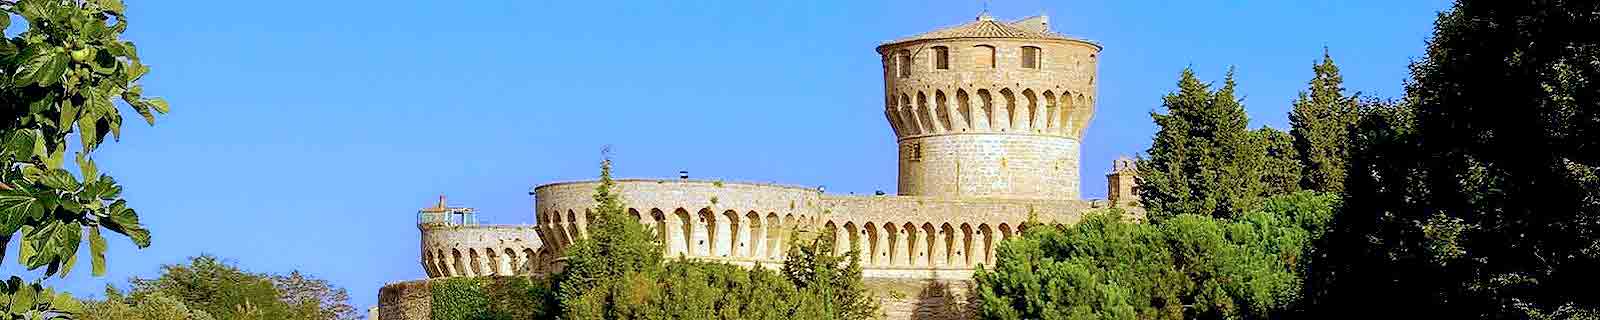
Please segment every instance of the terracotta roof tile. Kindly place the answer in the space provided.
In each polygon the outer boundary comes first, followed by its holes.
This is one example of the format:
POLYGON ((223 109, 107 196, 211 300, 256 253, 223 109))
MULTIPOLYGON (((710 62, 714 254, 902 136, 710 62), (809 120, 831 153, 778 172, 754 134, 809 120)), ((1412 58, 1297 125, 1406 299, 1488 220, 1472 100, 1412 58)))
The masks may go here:
POLYGON ((937 39, 968 38, 1010 38, 1031 39, 1074 40, 1074 38, 1046 30, 1035 31, 1016 26, 1008 23, 997 21, 986 16, 981 16, 975 21, 957 26, 935 30, 917 35, 885 42, 882 45, 888 45, 922 40, 937 39))

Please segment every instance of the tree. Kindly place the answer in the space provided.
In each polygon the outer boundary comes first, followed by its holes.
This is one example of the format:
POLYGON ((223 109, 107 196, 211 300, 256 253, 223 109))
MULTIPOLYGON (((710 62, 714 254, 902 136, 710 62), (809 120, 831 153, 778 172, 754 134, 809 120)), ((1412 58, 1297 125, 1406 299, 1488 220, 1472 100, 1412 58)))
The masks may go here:
MULTIPOLYGON (((16 255, 20 265, 29 270, 44 269, 43 276, 67 275, 75 264, 82 243, 87 239, 93 275, 104 275, 106 246, 101 228, 124 235, 142 249, 150 244, 149 232, 140 224, 137 213, 120 197, 122 188, 110 177, 99 173, 90 155, 108 136, 119 138, 122 118, 115 101, 120 100, 153 125, 156 115, 168 112, 168 102, 158 98, 146 98, 137 81, 150 70, 141 63, 133 43, 119 38, 129 24, 120 0, 0 0, 0 29, 9 28, 13 19, 20 17, 25 29, 0 41, 0 98, 7 114, 0 122, 0 217, 0 243, 21 235, 16 255), (76 133, 78 148, 72 157, 81 177, 74 175, 67 166, 68 137, 76 133)), ((5 317, 61 317, 75 312, 53 308, 44 302, 32 307, 12 302, 5 317)), ((40 292, 27 286, 8 286, 3 294, 13 297, 36 296, 40 292)))
POLYGON ((1356 97, 1345 95, 1342 76, 1330 53, 1325 47, 1323 59, 1312 68, 1314 73, 1307 92, 1301 92, 1294 102, 1289 117, 1292 127, 1290 131, 1298 160, 1304 168, 1300 183, 1304 189, 1338 193, 1343 191, 1346 161, 1348 154, 1348 133, 1355 120, 1356 97))
POLYGON ((1292 136, 1284 132, 1268 127, 1264 127, 1251 132, 1255 135, 1255 142, 1262 144, 1260 148, 1266 153, 1261 168, 1261 181, 1264 195, 1290 194, 1301 190, 1302 168, 1297 152, 1293 144, 1294 140, 1292 136))
MULTIPOLYGON (((1260 181, 1266 154, 1263 144, 1257 143, 1253 133, 1247 129, 1248 121, 1241 103, 1234 95, 1236 84, 1231 70, 1222 87, 1214 91, 1196 78, 1192 70, 1186 68, 1181 74, 1177 91, 1164 97, 1162 103, 1168 114, 1151 113, 1152 118, 1160 128, 1145 158, 1139 160, 1138 188, 1143 205, 1155 214, 1191 213, 1220 217, 1229 217, 1244 213, 1256 204, 1265 190, 1260 181)), ((1160 215, 1151 215, 1155 219, 1165 218, 1160 215)))
POLYGON ((1257 209, 1229 220, 1200 215, 1180 214, 1149 224, 1126 220, 1124 214, 1116 209, 1088 213, 1077 225, 1059 228, 1044 225, 1027 229, 1023 236, 1001 243, 993 271, 980 270, 975 276, 981 318, 992 319, 1266 319, 1288 315, 1299 302, 1303 257, 1316 251, 1311 244, 1322 235, 1339 201, 1335 196, 1307 191, 1267 198, 1257 209))
POLYGON ((136 278, 130 280, 132 288, 128 294, 123 294, 110 287, 105 301, 90 302, 89 319, 121 319, 124 312, 135 312, 145 319, 169 319, 162 314, 173 314, 169 310, 187 310, 191 313, 201 313, 221 319, 345 320, 357 318, 344 290, 330 285, 324 280, 311 277, 297 271, 286 275, 277 275, 249 272, 213 256, 202 255, 190 258, 187 264, 164 265, 160 277, 148 279, 136 278), (157 308, 144 306, 146 302, 158 304, 157 308))
POLYGON ((642 225, 628 216, 611 175, 612 163, 608 156, 601 163, 600 183, 595 190, 594 198, 597 204, 588 220, 588 237, 577 241, 569 248, 565 269, 558 276, 557 300, 562 304, 562 312, 568 319, 613 319, 618 316, 614 301, 616 297, 611 287, 619 285, 617 279, 625 279, 636 273, 659 273, 662 254, 661 246, 644 230, 642 225))
POLYGON ((1346 188, 1351 206, 1341 214, 1328 244, 1329 260, 1314 280, 1319 310, 1328 314, 1359 316, 1370 310, 1404 310, 1439 318, 1537 318, 1561 314, 1593 314, 1600 306, 1600 295, 1585 294, 1600 283, 1593 270, 1600 270, 1600 183, 1600 71, 1600 43, 1587 30, 1600 30, 1600 12, 1593 1, 1496 1, 1462 0, 1438 17, 1425 59, 1413 64, 1405 105, 1393 111, 1380 110, 1363 116, 1353 136, 1351 172, 1346 188))

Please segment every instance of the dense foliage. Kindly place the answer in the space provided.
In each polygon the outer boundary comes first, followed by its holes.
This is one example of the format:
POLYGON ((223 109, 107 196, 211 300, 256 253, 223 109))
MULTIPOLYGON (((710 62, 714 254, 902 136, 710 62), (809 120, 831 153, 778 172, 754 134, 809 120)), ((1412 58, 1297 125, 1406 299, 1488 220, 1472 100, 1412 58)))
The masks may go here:
POLYGON ((1322 192, 1342 192, 1349 146, 1349 131, 1356 118, 1356 98, 1346 94, 1339 68, 1325 48, 1322 60, 1313 67, 1313 76, 1309 83, 1308 91, 1299 93, 1288 116, 1292 127, 1290 131, 1298 162, 1304 169, 1300 183, 1304 189, 1322 192))
MULTIPOLYGON (((7 33, 0 42, 0 99, 5 115, 0 121, 0 243, 21 236, 15 255, 20 266, 31 271, 43 268, 45 277, 69 274, 76 263, 83 241, 89 244, 88 254, 94 275, 104 275, 106 242, 101 229, 125 235, 141 248, 150 245, 150 233, 140 224, 137 214, 121 197, 121 187, 110 177, 99 173, 90 156, 107 137, 119 138, 122 119, 117 100, 140 114, 147 123, 154 124, 156 114, 168 112, 165 100, 146 98, 137 82, 150 70, 140 62, 133 43, 119 38, 129 25, 121 0, 0 0, 0 29, 11 30, 13 21, 22 27, 18 33, 7 33), (76 134, 77 150, 69 155, 69 136, 76 134), (78 175, 69 170, 68 158, 72 158, 78 175)), ((20 299, 3 310, 2 319, 68 317, 75 311, 52 307, 49 299, 35 299, 43 292, 24 285, 7 285, 0 294, 20 299)), ((8 250, 0 244, 0 257, 8 250)))
POLYGON ((248 272, 212 256, 192 257, 187 264, 165 265, 161 276, 151 279, 135 278, 131 280, 131 291, 125 294, 108 287, 106 300, 91 301, 82 319, 183 319, 182 314, 219 319, 324 320, 357 319, 356 311, 349 303, 348 293, 343 289, 331 286, 327 281, 307 276, 298 272, 281 275, 248 272))
POLYGON ((555 306, 550 283, 539 278, 529 277, 457 277, 435 280, 430 283, 430 293, 433 298, 430 320, 500 320, 523 319, 546 319, 553 315, 555 306))
POLYGON ((1143 206, 1149 209, 1154 221, 1182 213, 1203 215, 1225 218, 1240 215, 1251 210, 1271 193, 1298 191, 1299 166, 1282 166, 1295 157, 1287 137, 1280 131, 1267 128, 1250 131, 1242 102, 1235 95, 1236 84, 1232 71, 1228 74, 1222 87, 1214 90, 1197 78, 1192 70, 1186 68, 1181 74, 1177 91, 1167 94, 1163 99, 1164 114, 1152 112, 1151 116, 1159 128, 1146 155, 1138 161, 1138 192, 1143 206))
POLYGON ((552 283, 520 278, 456 278, 434 281, 431 288, 433 296, 432 317, 440 320, 475 319, 867 319, 877 317, 877 302, 864 288, 857 254, 833 252, 833 242, 801 230, 790 230, 794 236, 780 273, 764 267, 749 268, 719 263, 684 260, 662 261, 662 248, 654 236, 627 215, 611 175, 610 160, 602 163, 601 178, 594 196, 597 204, 589 218, 590 237, 575 242, 568 250, 565 270, 552 276, 552 283))
POLYGON ((1372 310, 1404 310, 1444 318, 1511 318, 1586 315, 1593 317, 1600 308, 1600 295, 1592 293, 1600 280, 1600 198, 1600 50, 1600 41, 1592 30, 1600 30, 1600 4, 1594 1, 1462 0, 1438 18, 1425 58, 1414 64, 1404 103, 1363 113, 1354 139, 1348 188, 1350 208, 1341 215, 1328 244, 1330 259, 1319 276, 1318 304, 1322 313, 1362 315, 1372 310))
POLYGON ((1181 213, 1154 225, 1130 221, 1117 209, 1088 214, 1082 222, 1068 227, 1032 226, 1021 237, 1001 243, 993 271, 980 270, 977 277, 981 317, 993 319, 1204 319, 1267 318, 1279 315, 1299 301, 1303 258, 1315 250, 1309 245, 1322 234, 1337 205, 1337 196, 1307 192, 1271 197, 1257 209, 1230 220, 1181 213))

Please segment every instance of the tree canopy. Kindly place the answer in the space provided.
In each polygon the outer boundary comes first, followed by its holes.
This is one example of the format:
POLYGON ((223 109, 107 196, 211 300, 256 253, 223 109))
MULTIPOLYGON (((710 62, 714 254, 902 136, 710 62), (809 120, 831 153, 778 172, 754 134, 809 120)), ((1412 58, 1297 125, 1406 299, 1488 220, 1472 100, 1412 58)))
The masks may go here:
POLYGON ((334 286, 328 282, 296 271, 286 274, 272 274, 249 272, 209 254, 190 258, 187 263, 163 266, 161 275, 155 278, 135 278, 130 280, 131 291, 125 293, 108 286, 105 300, 88 302, 87 311, 79 318, 87 320, 113 320, 136 319, 152 320, 183 319, 342 320, 358 318, 345 290, 334 286))

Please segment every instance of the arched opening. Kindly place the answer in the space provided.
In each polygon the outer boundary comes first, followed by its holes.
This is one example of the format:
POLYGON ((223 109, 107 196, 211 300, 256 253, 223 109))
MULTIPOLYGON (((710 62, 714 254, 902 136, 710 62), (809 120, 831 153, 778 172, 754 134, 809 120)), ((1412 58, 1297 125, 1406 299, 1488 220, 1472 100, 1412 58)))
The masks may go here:
POLYGON ((510 248, 506 248, 502 250, 504 256, 507 261, 506 265, 510 268, 506 271, 505 275, 510 275, 525 274, 522 272, 523 266, 523 259, 519 257, 514 249, 510 248))
POLYGON ((500 263, 502 262, 500 257, 498 251, 491 248, 484 248, 484 255, 487 261, 488 270, 485 275, 506 275, 500 272, 506 269, 502 269, 500 263))
POLYGON ((1018 123, 1017 122, 1016 98, 1014 93, 1008 88, 1004 88, 1000 92, 1005 104, 1002 110, 1004 114, 1001 118, 1003 123, 1001 130, 1012 129, 1017 128, 1018 123))
POLYGON ((935 109, 942 128, 946 131, 957 131, 956 123, 953 121, 951 116, 952 112, 951 107, 947 102, 946 95, 940 90, 935 90, 935 109))
POLYGON ((884 223, 884 232, 887 242, 887 249, 882 253, 882 258, 885 262, 884 265, 897 265, 896 261, 899 257, 903 248, 899 240, 904 237, 899 231, 899 227, 892 223, 884 223))
POLYGON ((783 242, 783 224, 779 217, 774 213, 769 212, 766 219, 767 225, 767 258, 777 259, 782 253, 780 249, 783 242))
POLYGON ((926 255, 920 263, 926 266, 934 266, 939 259, 938 256, 942 254, 936 240, 938 237, 937 231, 931 223, 924 223, 921 228, 922 240, 919 245, 925 247, 922 251, 926 255))
POLYGON ((903 123, 907 124, 906 128, 909 134, 914 135, 918 135, 922 133, 923 129, 916 115, 915 106, 912 104, 909 96, 902 93, 901 96, 901 114, 903 123))
POLYGON ((425 250, 424 249, 422 258, 425 271, 429 277, 439 277, 440 274, 435 263, 433 254, 429 251, 425 250))
POLYGON ((975 58, 974 65, 978 67, 995 68, 996 66, 996 52, 995 47, 988 45, 979 45, 974 46, 976 53, 972 56, 975 58))
POLYGON ((569 242, 582 238, 581 227, 580 223, 574 211, 569 209, 567 213, 566 226, 567 224, 569 242))
POLYGON ((1031 89, 1025 89, 1022 94, 1026 102, 1026 109, 1024 113, 1025 120, 1023 120, 1023 130, 1031 130, 1037 132, 1042 131, 1043 125, 1042 121, 1043 117, 1035 94, 1031 89))
MULTIPOLYGON (((669 242, 668 233, 672 232, 667 226, 667 220, 663 211, 658 208, 652 208, 650 211, 651 218, 654 223, 654 237, 658 243, 664 246, 670 246, 674 243, 669 242)), ((669 254, 671 252, 669 248, 668 250, 669 254)))
POLYGON ((1021 64, 1023 68, 1034 69, 1039 69, 1041 66, 1041 50, 1039 47, 1029 46, 1024 46, 1022 49, 1021 64))
POLYGON ((941 70, 949 70, 949 48, 942 46, 936 46, 932 48, 935 55, 934 64, 934 69, 941 70))
MULTIPOLYGON (((852 251, 856 251, 857 257, 860 259, 862 252, 866 252, 860 246, 860 235, 856 225, 852 222, 846 222, 843 227, 848 239, 845 247, 847 252, 852 251)), ((865 263, 864 260, 860 263, 865 263)))
POLYGON ((973 230, 970 224, 964 223, 960 226, 962 234, 961 251, 961 260, 964 266, 973 266, 973 230))
POLYGON ((450 276, 461 276, 466 274, 464 273, 468 270, 465 266, 465 262, 459 250, 454 248, 451 249, 452 255, 451 264, 453 265, 454 269, 450 276))
POLYGON ((754 258, 759 258, 764 257, 764 253, 766 236, 764 233, 763 223, 761 220, 761 215, 755 211, 751 211, 746 214, 745 223, 748 225, 747 230, 748 234, 746 237, 748 239, 747 251, 742 255, 754 258))
POLYGON ((963 125, 961 130, 965 131, 973 128, 978 125, 973 123, 973 112, 969 96, 964 89, 958 89, 956 95, 958 113, 962 121, 963 125))
POLYGON ((921 251, 926 246, 918 243, 920 241, 918 228, 913 223, 907 222, 901 226, 901 232, 905 235, 904 240, 906 244, 905 248, 907 253, 906 258, 906 265, 911 266, 915 266, 919 265, 919 261, 927 255, 921 251))
POLYGON ((1060 124, 1059 118, 1059 114, 1061 111, 1058 107, 1055 95, 1050 91, 1046 90, 1042 95, 1045 107, 1045 127, 1052 133, 1058 132, 1060 124))
POLYGON ((998 225, 998 230, 1000 234, 1000 240, 1003 241, 1007 240, 1012 237, 1012 230, 1006 223, 1002 223, 998 225))
POLYGON ((530 274, 534 272, 536 267, 538 267, 537 262, 544 261, 539 254, 530 248, 524 248, 522 252, 523 260, 523 265, 520 267, 523 272, 530 274))
POLYGON ((929 108, 927 99, 925 94, 919 91, 916 96, 917 117, 921 120, 922 127, 924 128, 924 133, 935 133, 940 132, 944 129, 939 127, 936 121, 936 117, 929 108))
POLYGON ((866 237, 866 257, 862 259, 861 263, 869 265, 879 265, 880 243, 879 230, 876 229, 876 224, 869 222, 862 226, 866 237))
POLYGON ((896 53, 897 64, 897 68, 900 78, 908 78, 911 74, 911 52, 908 50, 901 50, 896 53))
POLYGON ((695 219, 683 208, 677 208, 674 214, 677 218, 676 232, 672 236, 677 238, 673 247, 672 255, 684 255, 691 256, 695 255, 694 249, 695 234, 694 232, 696 223, 694 223, 695 219))
MULTIPOLYGON (((643 224, 644 220, 641 214, 637 209, 631 208, 627 209, 628 216, 632 218, 632 223, 639 223, 643 224)), ((644 226, 648 232, 650 228, 654 226, 653 224, 644 224, 644 226)))
POLYGON ((723 225, 719 231, 719 238, 722 242, 719 246, 719 252, 718 256, 725 257, 733 257, 738 255, 739 249, 745 246, 745 241, 742 237, 743 234, 740 223, 740 214, 732 210, 728 210, 723 213, 723 225))
POLYGON ((694 251, 696 255, 707 256, 714 256, 718 253, 715 250, 717 241, 720 240, 717 233, 718 225, 716 214, 708 208, 702 208, 697 215, 697 221, 695 229, 696 237, 694 251))
POLYGON ((999 127, 998 126, 992 97, 988 89, 979 89, 977 92, 981 106, 982 118, 980 121, 980 129, 987 130, 999 127))
POLYGON ((471 273, 470 272, 469 276, 479 276, 484 274, 481 265, 482 261, 479 256, 475 249, 469 248, 468 254, 469 258, 470 269, 471 273))

